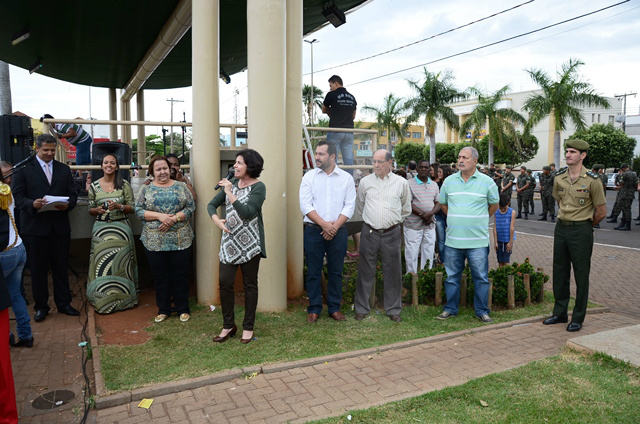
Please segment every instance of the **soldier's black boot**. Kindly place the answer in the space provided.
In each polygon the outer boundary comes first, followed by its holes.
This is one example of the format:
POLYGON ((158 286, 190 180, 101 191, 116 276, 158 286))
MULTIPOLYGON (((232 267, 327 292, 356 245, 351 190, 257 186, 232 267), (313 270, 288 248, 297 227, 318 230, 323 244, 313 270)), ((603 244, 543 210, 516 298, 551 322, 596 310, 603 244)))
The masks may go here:
POLYGON ((551 222, 556 222, 555 215, 551 215, 551 222))
POLYGON ((623 230, 625 226, 626 222, 624 219, 622 219, 617 227, 614 227, 614 230, 623 230))
POLYGON ((522 210, 519 210, 517 215, 516 218, 516 219, 520 219, 522 218, 521 211, 522 210))
POLYGON ((635 221, 640 221, 640 214, 638 217, 634 218, 635 221))
POLYGON ((528 220, 528 213, 525 212, 524 217, 525 220, 528 220))
POLYGON ((613 218, 614 214, 613 211, 609 214, 611 215, 606 216, 607 219, 609 219, 613 218))
POLYGON ((623 220, 622 223, 622 227, 618 229, 621 231, 630 231, 630 220, 626 221, 623 220))
POLYGON ((540 213, 539 216, 541 216, 545 215, 545 213, 540 213))
POLYGON ((613 216, 605 222, 609 223, 617 223, 617 216, 613 217, 613 216))
POLYGON ((547 214, 545 213, 543 213, 541 218, 538 219, 538 221, 547 221, 547 214))

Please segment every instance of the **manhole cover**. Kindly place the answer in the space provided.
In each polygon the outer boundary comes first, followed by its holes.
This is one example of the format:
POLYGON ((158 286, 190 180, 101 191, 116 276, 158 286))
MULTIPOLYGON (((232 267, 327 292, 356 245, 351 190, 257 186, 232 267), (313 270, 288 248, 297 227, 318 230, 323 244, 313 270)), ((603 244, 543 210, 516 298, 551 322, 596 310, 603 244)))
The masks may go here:
POLYGON ((32 403, 32 407, 36 409, 43 410, 47 410, 56 408, 65 404, 75 398, 74 392, 67 390, 56 390, 44 394, 35 399, 32 403))

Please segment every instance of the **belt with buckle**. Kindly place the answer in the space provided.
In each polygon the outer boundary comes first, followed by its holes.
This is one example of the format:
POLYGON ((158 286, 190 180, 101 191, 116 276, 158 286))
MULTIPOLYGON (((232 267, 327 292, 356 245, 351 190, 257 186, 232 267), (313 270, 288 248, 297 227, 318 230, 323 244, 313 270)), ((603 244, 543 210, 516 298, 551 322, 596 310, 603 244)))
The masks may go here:
POLYGON ((394 229, 400 225, 401 224, 396 224, 388 228, 384 229, 376 229, 372 227, 365 223, 369 228, 370 230, 370 232, 376 232, 380 234, 386 233, 393 230, 394 229))
POLYGON ((564 220, 558 219, 557 222, 563 225, 570 226, 581 225, 586 223, 591 222, 591 220, 571 221, 564 220))

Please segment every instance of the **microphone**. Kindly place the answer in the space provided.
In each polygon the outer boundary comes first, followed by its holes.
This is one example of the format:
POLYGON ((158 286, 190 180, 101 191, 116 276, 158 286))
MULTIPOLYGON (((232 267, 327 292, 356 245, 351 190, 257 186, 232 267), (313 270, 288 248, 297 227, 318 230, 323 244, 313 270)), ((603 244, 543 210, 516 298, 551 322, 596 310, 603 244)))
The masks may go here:
POLYGON ((24 165, 35 158, 36 154, 34 153, 28 157, 16 164, 12 167, 12 170, 14 170, 24 165))
MULTIPOLYGON (((226 175, 225 179, 230 180, 235 174, 235 170, 232 168, 230 168, 227 175, 226 175)), ((220 185, 218 184, 213 188, 216 190, 220 189, 220 185)))

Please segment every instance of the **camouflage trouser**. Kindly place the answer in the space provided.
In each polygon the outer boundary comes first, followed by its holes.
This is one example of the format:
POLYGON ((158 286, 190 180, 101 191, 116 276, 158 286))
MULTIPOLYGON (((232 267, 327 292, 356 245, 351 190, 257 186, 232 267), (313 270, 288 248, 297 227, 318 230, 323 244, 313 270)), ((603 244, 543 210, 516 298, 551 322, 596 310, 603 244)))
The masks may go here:
POLYGON ((622 213, 622 220, 625 221, 631 221, 632 218, 631 213, 631 209, 632 203, 634 199, 625 197, 619 200, 618 203, 622 213))
POLYGON ((545 214, 549 213, 551 217, 552 216, 555 216, 555 200, 552 195, 551 193, 547 194, 541 194, 542 206, 542 213, 545 214))
POLYGON ((525 195, 527 199, 530 206, 529 207, 529 211, 530 209, 531 213, 534 213, 535 208, 534 205, 534 191, 532 190, 527 192, 526 191, 525 195))
POLYGON ((517 197, 518 215, 521 215, 522 209, 523 204, 524 206, 524 213, 527 214, 529 213, 529 204, 528 199, 525 192, 519 192, 518 194, 517 192, 517 197))
POLYGON ((621 192, 619 191, 618 190, 611 214, 613 217, 617 218, 621 211, 621 192))

